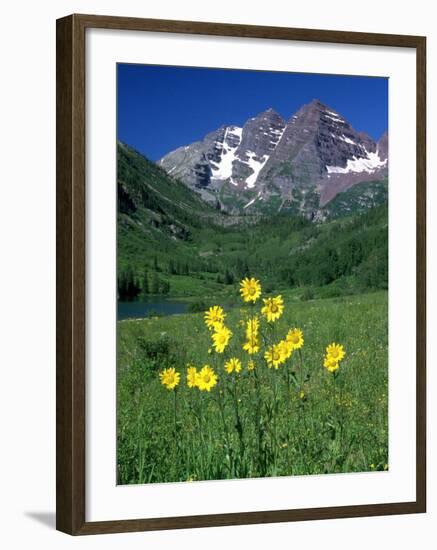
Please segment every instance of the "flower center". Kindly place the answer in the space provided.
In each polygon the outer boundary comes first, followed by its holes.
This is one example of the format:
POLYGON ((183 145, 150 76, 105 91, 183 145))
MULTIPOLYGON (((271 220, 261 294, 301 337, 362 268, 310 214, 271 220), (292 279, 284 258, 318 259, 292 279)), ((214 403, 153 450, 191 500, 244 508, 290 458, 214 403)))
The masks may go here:
POLYGON ((278 352, 274 351, 272 354, 272 357, 273 361, 278 361, 280 357, 280 356, 278 352))
POLYGON ((278 310, 278 306, 276 304, 272 304, 270 310, 271 308, 271 312, 273 313, 276 313, 278 310))
POLYGON ((332 352, 332 356, 335 358, 338 357, 338 350, 336 349, 335 348, 332 352))
POLYGON ((253 296, 256 292, 256 289, 254 287, 250 287, 249 290, 249 295, 253 296))
POLYGON ((209 374, 205 374, 204 377, 204 381, 205 383, 209 383, 210 381, 210 376, 209 374))

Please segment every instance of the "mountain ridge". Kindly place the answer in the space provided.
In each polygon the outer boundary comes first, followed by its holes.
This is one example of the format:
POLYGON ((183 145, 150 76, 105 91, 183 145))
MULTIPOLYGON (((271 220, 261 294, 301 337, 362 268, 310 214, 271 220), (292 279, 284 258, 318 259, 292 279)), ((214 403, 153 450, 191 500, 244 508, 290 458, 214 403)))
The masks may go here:
POLYGON ((178 148, 161 158, 158 163, 167 173, 179 179, 208 202, 219 205, 223 209, 231 213, 240 211, 289 208, 311 218, 339 193, 361 182, 380 181, 388 177, 388 132, 384 133, 379 140, 375 141, 363 132, 357 132, 341 114, 316 99, 304 105, 286 121, 271 107, 246 121, 243 126, 225 125, 206 135, 203 139, 178 148))

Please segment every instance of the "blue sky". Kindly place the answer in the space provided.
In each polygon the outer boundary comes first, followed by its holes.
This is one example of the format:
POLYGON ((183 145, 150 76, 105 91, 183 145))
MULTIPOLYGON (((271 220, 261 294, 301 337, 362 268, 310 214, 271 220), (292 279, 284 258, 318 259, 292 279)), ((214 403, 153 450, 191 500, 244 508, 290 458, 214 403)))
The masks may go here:
POLYGON ((388 127, 388 79, 367 77, 218 69, 117 64, 117 127, 118 139, 130 145, 152 160, 157 160, 170 151, 200 139, 209 132, 225 124, 243 125, 246 120, 271 107, 287 120, 298 108, 314 99, 318 99, 344 116, 356 130, 366 132, 376 140, 388 127))

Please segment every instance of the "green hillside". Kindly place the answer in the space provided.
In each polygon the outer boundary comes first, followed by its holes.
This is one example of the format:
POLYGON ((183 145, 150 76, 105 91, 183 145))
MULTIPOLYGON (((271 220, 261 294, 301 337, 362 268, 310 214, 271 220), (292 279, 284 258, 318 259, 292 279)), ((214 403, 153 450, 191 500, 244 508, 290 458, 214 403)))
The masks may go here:
MULTIPOLYGON (((299 298, 340 294, 387 287, 387 209, 386 202, 363 213, 357 208, 359 215, 349 215, 356 209, 343 206, 359 202, 355 187, 340 195, 331 203, 329 214, 334 220, 318 224, 293 214, 288 209, 268 215, 231 216, 209 206, 183 184, 167 175, 163 170, 124 144, 118 144, 118 286, 120 299, 136 298, 142 294, 169 294, 198 300, 218 295, 222 298, 235 299, 238 280, 248 274, 267 280, 271 290, 292 291, 299 298)), ((378 191, 378 202, 384 196, 382 187, 378 191)))
POLYGON ((119 259, 123 268, 124 261, 128 261, 132 251, 135 255, 148 245, 159 248, 160 242, 168 246, 170 241, 189 241, 192 231, 199 228, 202 224, 214 221, 217 217, 217 212, 202 201, 199 197, 180 182, 171 178, 160 168, 129 147, 120 143, 118 147, 118 171, 117 175, 118 197, 118 233, 119 259))
POLYGON ((329 203, 324 206, 322 210, 325 215, 330 219, 364 213, 370 209, 380 205, 386 203, 388 199, 388 179, 380 181, 364 182, 356 184, 345 191, 337 194, 329 203))

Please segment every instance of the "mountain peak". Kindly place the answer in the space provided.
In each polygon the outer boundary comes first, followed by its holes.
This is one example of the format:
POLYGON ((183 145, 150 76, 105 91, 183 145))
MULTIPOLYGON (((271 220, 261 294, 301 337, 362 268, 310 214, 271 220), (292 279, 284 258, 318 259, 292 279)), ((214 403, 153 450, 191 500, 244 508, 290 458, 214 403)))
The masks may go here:
POLYGON ((248 120, 270 119, 283 121, 282 117, 276 110, 271 107, 270 107, 265 110, 259 113, 255 116, 248 120))
POLYGON ((303 106, 286 122, 273 108, 269 107, 246 121, 242 128, 228 125, 207 136, 202 140, 168 154, 159 163, 173 177, 179 178, 202 195, 207 200, 216 202, 219 196, 222 206, 230 210, 238 208, 246 198, 251 208, 257 203, 268 202, 270 195, 285 201, 301 202, 302 211, 314 209, 320 200, 326 201, 355 183, 384 178, 387 172, 388 140, 382 137, 378 144, 365 134, 357 132, 343 116, 316 98, 303 106), (255 202, 250 202, 254 191, 258 193, 255 202))
POLYGON ((271 107, 269 107, 264 111, 260 114, 271 114, 275 115, 280 116, 277 112, 276 110, 271 107))
POLYGON ((293 123, 293 121, 310 119, 314 122, 319 121, 323 118, 330 119, 335 122, 341 122, 345 119, 335 110, 329 107, 318 99, 314 99, 308 103, 301 106, 299 110, 290 117, 289 122, 293 123))
POLYGON ((324 109, 328 107, 319 100, 320 99, 314 98, 308 105, 312 106, 316 106, 324 109))
POLYGON ((314 99, 309 103, 305 105, 304 105, 302 109, 305 109, 311 111, 317 111, 325 115, 330 116, 338 117, 342 118, 340 114, 334 109, 321 102, 319 99, 314 99))

